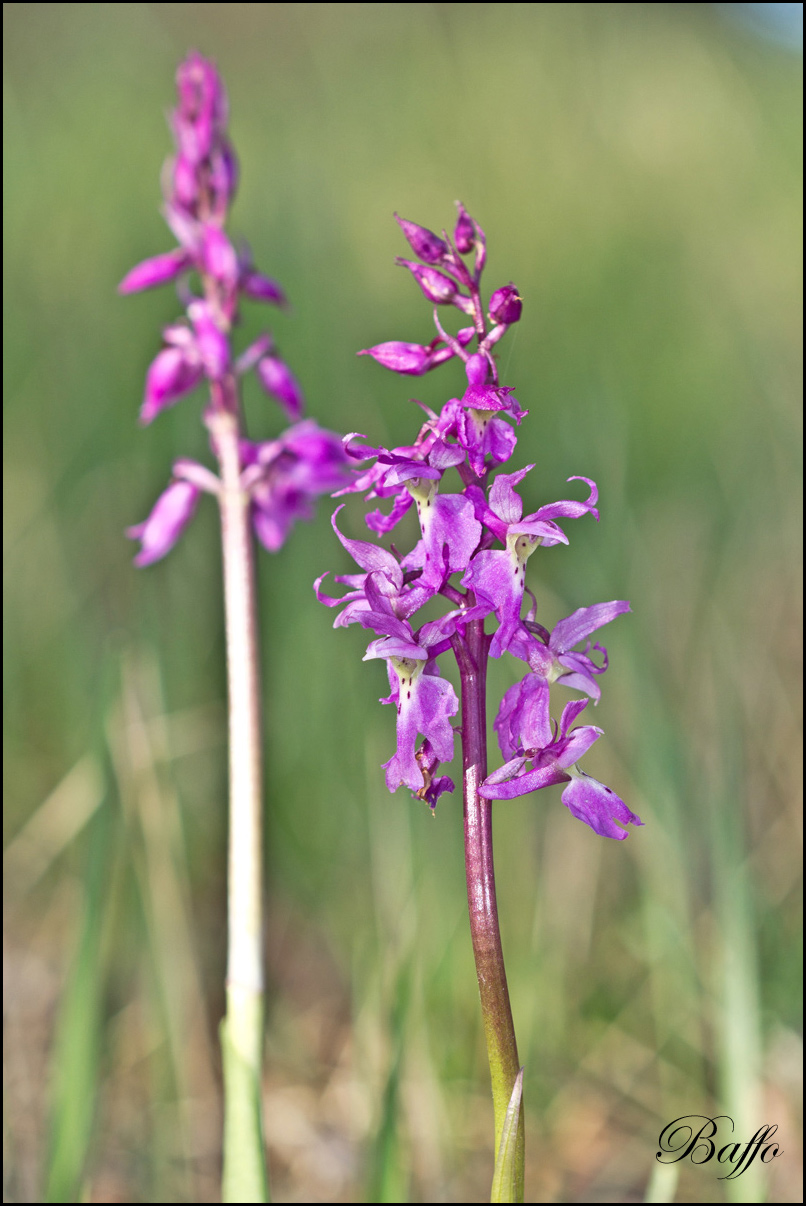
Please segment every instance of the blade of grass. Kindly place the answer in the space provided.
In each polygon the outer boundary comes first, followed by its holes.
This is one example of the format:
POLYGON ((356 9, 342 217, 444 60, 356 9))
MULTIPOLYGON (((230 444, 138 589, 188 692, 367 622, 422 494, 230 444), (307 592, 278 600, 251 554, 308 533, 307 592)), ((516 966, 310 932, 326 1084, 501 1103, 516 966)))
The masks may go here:
POLYGON ((522 1067, 516 1078, 504 1120, 501 1138, 495 1165, 491 1191, 491 1203, 519 1201, 518 1195, 520 1174, 518 1155, 518 1131, 523 1125, 523 1115, 521 1106, 524 1070, 522 1067))
POLYGON ((49 1140, 46 1177, 45 1200, 49 1202, 73 1202, 81 1200, 81 1186, 91 1139, 99 1084, 99 1052, 102 1029, 103 962, 101 949, 105 902, 113 841, 113 827, 110 807, 100 807, 90 825, 82 919, 77 949, 61 1005, 51 1065, 49 1140))

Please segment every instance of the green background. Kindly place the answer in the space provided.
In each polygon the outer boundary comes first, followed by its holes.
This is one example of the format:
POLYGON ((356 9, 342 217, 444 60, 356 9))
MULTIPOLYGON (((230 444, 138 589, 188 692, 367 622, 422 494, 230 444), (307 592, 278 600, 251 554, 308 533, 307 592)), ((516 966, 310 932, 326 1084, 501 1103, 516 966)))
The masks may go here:
MULTIPOLYGON (((386 339, 430 340, 430 309, 393 256, 407 252, 392 211, 439 231, 460 197, 488 234, 487 292, 512 279, 525 299, 523 319, 501 346, 501 377, 528 410, 513 465, 536 463, 523 488, 527 511, 563 496, 571 473, 597 479, 603 520, 568 525, 570 545, 535 554, 527 572, 545 625, 590 602, 628 597, 633 609, 605 634, 611 662, 594 720, 606 732, 584 763, 645 820, 623 844, 601 840, 561 807, 558 788, 495 807, 499 903, 527 1105, 527 1199, 538 1201, 800 1201, 799 845, 801 60, 755 39, 708 4, 5 5, 6 927, 5 1201, 216 1200, 219 1171, 220 1073, 216 1028, 223 1006, 226 745, 220 560, 215 509, 209 499, 168 559, 138 572, 122 530, 146 516, 179 454, 210 462, 197 392, 143 431, 136 422, 145 371, 179 306, 171 287, 121 299, 115 285, 135 262, 173 246, 157 207, 176 63, 193 47, 216 60, 231 97, 231 132, 243 173, 229 228, 292 298, 289 316, 246 303, 238 347, 269 324, 321 424, 387 444, 410 443, 418 425, 411 395, 437 408, 463 386, 456 364, 417 380, 394 376, 354 352, 386 339), (740 1141, 776 1122, 784 1154, 760 1173, 720 1182, 721 1167, 655 1164, 659 1130, 678 1115, 730 1113, 740 1141)), ((404 790, 389 797, 379 766, 395 748, 383 663, 362 663, 363 632, 337 629, 310 589, 320 572, 352 568, 329 528, 327 499, 278 555, 259 557, 267 748, 270 989, 264 1105, 277 1201, 485 1200, 491 1172, 491 1106, 466 914, 459 798, 443 796, 435 819, 404 790)), ((248 381, 244 395, 250 435, 266 439, 281 430, 280 412, 248 381)), ((493 664, 490 714, 520 664, 493 664)), ((362 536, 361 503, 350 501, 342 528, 362 536)))

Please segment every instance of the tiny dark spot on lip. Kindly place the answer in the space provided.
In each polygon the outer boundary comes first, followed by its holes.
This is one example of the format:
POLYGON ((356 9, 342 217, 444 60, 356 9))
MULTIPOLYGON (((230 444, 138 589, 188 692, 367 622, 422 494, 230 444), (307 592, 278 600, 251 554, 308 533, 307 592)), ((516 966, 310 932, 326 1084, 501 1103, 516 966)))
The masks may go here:
POLYGON ((411 699, 411 691, 409 690, 407 694, 407 698, 411 699))

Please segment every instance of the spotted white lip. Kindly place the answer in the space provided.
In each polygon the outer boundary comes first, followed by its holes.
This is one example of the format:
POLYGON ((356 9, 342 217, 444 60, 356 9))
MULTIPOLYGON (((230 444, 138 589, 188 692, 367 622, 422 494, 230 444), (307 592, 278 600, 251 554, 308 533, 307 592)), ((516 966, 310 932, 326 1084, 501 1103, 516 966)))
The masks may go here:
POLYGON ((401 688, 402 690, 414 683, 421 673, 425 665, 425 661, 407 657, 392 656, 388 659, 397 673, 401 688))
POLYGON ((506 543, 513 569, 513 575, 518 576, 525 582, 525 570, 527 560, 535 550, 542 542, 542 537, 519 533, 509 533, 506 537, 506 543))

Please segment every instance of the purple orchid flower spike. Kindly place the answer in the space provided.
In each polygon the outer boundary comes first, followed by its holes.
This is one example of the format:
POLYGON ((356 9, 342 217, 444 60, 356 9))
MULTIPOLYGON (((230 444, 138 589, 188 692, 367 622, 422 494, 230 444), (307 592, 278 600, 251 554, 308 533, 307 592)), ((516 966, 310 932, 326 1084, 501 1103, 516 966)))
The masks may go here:
MULTIPOLYGON (((228 98, 214 64, 192 51, 177 71, 178 104, 170 119, 177 151, 164 170, 164 217, 179 246, 141 262, 125 276, 118 289, 125 295, 175 280, 185 315, 163 330, 164 345, 148 369, 140 420, 145 425, 205 382, 209 396, 202 415, 219 473, 186 459, 174 463, 173 478, 143 522, 128 529, 127 536, 140 542, 135 565, 150 566, 171 551, 193 517, 202 491, 216 496, 221 518, 228 682, 230 751, 227 1012, 221 1029, 224 1079, 223 1201, 267 1201, 265 1146, 259 1107, 263 1047, 262 822, 265 805, 262 781, 262 734, 254 534, 268 551, 279 552, 296 520, 312 518, 315 499, 349 480, 348 458, 341 438, 303 417, 303 390, 266 331, 236 357, 231 341, 241 297, 284 306, 285 298, 279 283, 255 269, 248 247, 238 253, 224 229, 237 182, 237 163, 227 135, 228 98), (254 369, 264 390, 277 402, 293 425, 272 440, 254 441, 245 437, 239 379, 254 369)), ((436 772, 436 758, 447 742, 435 714, 427 721, 435 753, 427 755, 416 785, 436 798, 444 788, 436 772)))
MULTIPOLYGON (((457 302, 475 323, 451 336, 434 316, 438 336, 429 344, 391 341, 363 351, 380 364, 402 375, 421 375, 456 357, 464 362, 467 384, 461 398, 451 398, 438 414, 426 409, 427 418, 413 444, 391 449, 358 444, 356 435, 345 438, 345 451, 352 460, 375 462, 355 471, 352 482, 337 492, 392 501, 391 510, 371 510, 365 521, 378 536, 386 536, 416 507, 421 538, 406 555, 386 553, 373 543, 347 540, 332 523, 340 541, 365 572, 336 576, 349 590, 342 598, 331 598, 320 589, 324 575, 314 584, 318 598, 329 606, 344 605, 335 626, 357 622, 376 629, 382 614, 409 625, 417 609, 442 593, 457 612, 452 642, 461 646, 471 627, 492 616, 498 621, 494 631, 484 637, 484 653, 498 658, 509 652, 529 663, 531 675, 505 695, 497 725, 505 753, 514 756, 519 747, 513 728, 524 713, 541 718, 541 749, 551 744, 547 705, 552 684, 559 681, 599 700, 598 678, 607 667, 606 650, 593 646, 604 657, 601 666, 592 658, 589 641, 583 652, 573 647, 630 606, 624 601, 581 608, 549 634, 529 616, 521 618, 528 561, 538 548, 569 542, 559 521, 590 515, 599 520, 597 486, 588 478, 572 477, 588 485, 587 500, 562 499, 526 514, 517 488, 534 466, 492 477, 494 470, 509 461, 517 442, 513 429, 526 415, 509 387, 501 383, 492 349, 509 327, 521 319, 523 301, 514 283, 494 289, 485 312, 479 287, 486 260, 485 234, 460 203, 453 239, 401 218, 397 220, 419 263, 399 257, 397 262, 409 269, 429 302, 438 306, 457 302), (460 488, 445 486, 449 474, 457 474, 460 488), (476 254, 472 269, 461 257, 476 254)), ((408 780, 415 780, 410 750, 406 762, 408 780)), ((393 638, 391 628, 372 649, 393 638)))
MULTIPOLYGON (((420 537, 408 552, 343 536, 333 516, 334 532, 362 572, 335 575, 347 591, 338 599, 322 592, 323 575, 313 584, 318 599, 328 606, 341 608, 333 627, 357 623, 374 634, 364 659, 385 658, 392 693, 382 702, 396 705, 396 751, 384 766, 389 791, 405 785, 434 812, 438 800, 454 792, 454 781, 439 770, 453 755, 455 732, 462 742, 465 850, 471 928, 492 1077, 498 1151, 505 1126, 512 1128, 511 1103, 522 1084, 498 929, 491 839, 493 802, 562 783, 562 800, 572 813, 600 835, 622 841, 626 826, 642 824, 618 795, 579 769, 577 762, 602 733, 593 725, 572 726, 589 700, 576 699, 565 705, 559 727, 551 721, 551 697, 556 683, 598 700, 608 652, 590 639, 599 628, 630 608, 624 600, 581 607, 549 631, 535 620, 535 606, 522 615, 528 562, 540 549, 569 543, 561 522, 599 514, 597 484, 587 477, 571 477, 589 488, 586 500, 562 499, 527 512, 518 489, 535 466, 502 473, 518 445, 515 429, 527 415, 509 385, 499 379, 496 345, 522 316, 523 299, 512 282, 494 289, 485 308, 480 289, 487 256, 485 232, 460 203, 452 236, 397 218, 415 259, 399 257, 432 307, 436 337, 429 342, 386 341, 358 353, 403 376, 420 376, 456 359, 462 362, 467 384, 436 413, 423 405, 426 418, 412 444, 391 448, 373 447, 355 433, 345 438, 344 451, 357 468, 338 494, 382 502, 364 518, 377 538, 389 537, 416 509, 420 537), (510 653, 528 665, 528 673, 505 693, 494 724, 506 764, 487 775, 485 694, 487 659, 510 653), (438 308, 454 306, 473 323, 453 333, 441 325, 438 308), (453 728, 460 702, 439 661, 453 653, 461 686, 461 722, 453 728), (428 604, 428 620, 417 628, 417 613, 428 604), (432 613, 441 598, 447 608, 439 620, 432 613)), ((514 1147, 514 1200, 522 1200, 522 1142, 516 1137, 514 1147)))

